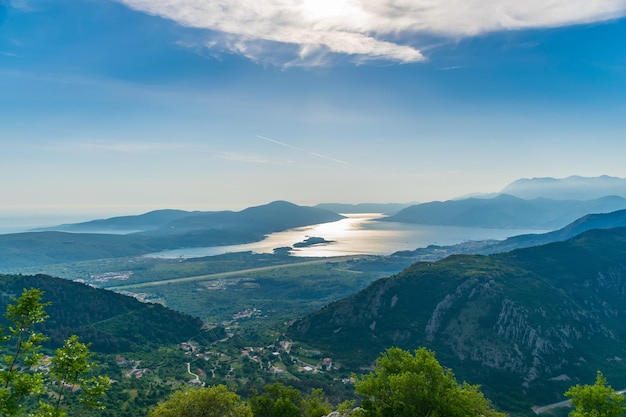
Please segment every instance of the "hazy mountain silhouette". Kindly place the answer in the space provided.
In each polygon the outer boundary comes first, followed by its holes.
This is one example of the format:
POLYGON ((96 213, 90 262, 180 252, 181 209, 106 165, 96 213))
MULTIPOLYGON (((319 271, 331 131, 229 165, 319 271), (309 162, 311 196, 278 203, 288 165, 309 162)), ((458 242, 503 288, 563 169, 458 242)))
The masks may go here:
POLYGON ((168 249, 191 247, 216 246, 251 242, 261 240, 267 234, 292 228, 340 220, 344 217, 330 211, 317 208, 300 206, 282 201, 277 201, 265 205, 248 208, 239 212, 188 212, 173 210, 162 210, 138 216, 126 216, 79 224, 74 228, 70 224, 61 227, 76 230, 89 230, 93 228, 100 230, 104 227, 118 230, 122 228, 135 229, 149 229, 141 232, 125 234, 71 233, 60 231, 42 231, 0 235, 0 268, 7 270, 13 268, 94 259, 136 256, 168 249))
POLYGON ((612 195, 626 198, 626 179, 604 175, 599 177, 590 177, 572 176, 561 179, 552 178, 548 177, 544 178, 520 179, 510 184, 501 191, 501 193, 508 194, 525 199, 546 198, 562 200, 589 200, 612 195))
POLYGON ((597 213, 610 212, 626 208, 626 199, 615 196, 608 196, 591 200, 557 200, 542 198, 527 200, 506 194, 501 194, 491 198, 473 198, 426 203, 410 206, 393 215, 380 220, 387 221, 435 225, 445 225, 471 227, 515 228, 555 229, 562 227, 575 220, 589 213, 597 213))

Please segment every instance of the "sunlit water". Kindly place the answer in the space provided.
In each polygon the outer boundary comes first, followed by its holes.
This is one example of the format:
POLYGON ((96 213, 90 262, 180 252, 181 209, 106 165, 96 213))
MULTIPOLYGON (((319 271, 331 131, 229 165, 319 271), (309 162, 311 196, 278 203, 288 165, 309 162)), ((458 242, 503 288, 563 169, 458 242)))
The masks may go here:
POLYGON ((521 234, 546 232, 541 230, 477 228, 446 226, 436 226, 376 221, 382 214, 344 214, 347 218, 335 222, 313 225, 270 234, 264 240, 253 243, 237 245, 176 249, 152 254, 145 256, 164 258, 189 258, 211 256, 227 253, 250 251, 258 253, 272 253, 275 248, 291 246, 304 240, 309 237, 321 237, 332 243, 292 249, 291 255, 303 257, 327 257, 360 254, 384 255, 403 250, 412 250, 430 245, 451 245, 471 240, 503 239, 521 234))

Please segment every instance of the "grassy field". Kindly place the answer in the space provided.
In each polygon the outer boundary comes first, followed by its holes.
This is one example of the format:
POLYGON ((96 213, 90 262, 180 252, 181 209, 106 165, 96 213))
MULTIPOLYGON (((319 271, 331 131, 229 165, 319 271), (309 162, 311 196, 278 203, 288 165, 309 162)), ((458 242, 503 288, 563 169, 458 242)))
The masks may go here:
POLYGON ((18 271, 25 274, 41 273, 84 282, 90 285, 134 296, 142 301, 157 302, 179 311, 194 315, 208 322, 232 322, 233 327, 267 325, 292 320, 360 290, 374 280, 398 272, 402 267, 375 256, 351 256, 331 258, 301 258, 282 255, 260 254, 246 252, 194 259, 159 259, 144 257, 134 257, 85 261, 25 269, 18 271))
POLYGON ((358 264, 359 257, 345 257, 309 260, 276 265, 242 269, 211 274, 198 275, 131 284, 124 284, 105 287, 112 290, 130 294, 147 300, 160 302, 169 307, 198 317, 207 322, 227 322, 231 325, 254 326, 264 322, 274 323, 278 320, 292 320, 360 290, 376 279, 389 274, 382 271, 365 271, 351 268, 358 264))

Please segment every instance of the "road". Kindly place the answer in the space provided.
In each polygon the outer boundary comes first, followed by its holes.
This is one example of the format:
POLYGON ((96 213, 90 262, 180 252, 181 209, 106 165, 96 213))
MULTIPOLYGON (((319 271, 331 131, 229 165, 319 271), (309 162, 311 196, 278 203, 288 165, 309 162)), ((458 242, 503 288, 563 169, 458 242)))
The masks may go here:
POLYGON ((177 278, 155 281, 149 281, 133 284, 121 285, 102 287, 109 290, 120 290, 131 289, 176 283, 195 281, 201 281, 240 275, 266 271, 278 269, 282 269, 303 266, 328 263, 362 258, 364 255, 358 255, 354 256, 348 256, 319 259, 309 261, 297 262, 261 267, 238 270, 212 274, 177 278))
POLYGON ((533 411, 538 415, 542 413, 551 409, 571 406, 571 400, 567 400, 565 401, 564 401, 548 405, 539 407, 533 407, 533 411))
POLYGON ((204 387, 204 385, 200 380, 199 375, 196 374, 191 372, 191 366, 190 368, 191 363, 187 362, 189 363, 186 363, 187 367, 187 372, 196 378, 195 379, 195 380, 197 384, 202 384, 204 387))

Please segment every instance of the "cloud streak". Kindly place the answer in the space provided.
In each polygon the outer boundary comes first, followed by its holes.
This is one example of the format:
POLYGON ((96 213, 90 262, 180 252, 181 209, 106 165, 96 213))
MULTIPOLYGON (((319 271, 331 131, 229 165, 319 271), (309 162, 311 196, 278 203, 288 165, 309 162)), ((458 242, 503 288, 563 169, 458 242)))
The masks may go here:
POLYGON ((432 36, 457 39, 495 31, 555 27, 602 21, 623 17, 626 13, 626 0, 359 0, 116 0, 133 9, 172 20, 184 26, 211 30, 213 36, 204 43, 204 47, 225 50, 245 56, 255 61, 282 60, 282 65, 318 65, 326 63, 328 56, 349 56, 353 61, 382 60, 404 63, 418 62, 426 59, 418 46, 428 43, 432 36), (281 56, 275 57, 277 49, 281 56))

